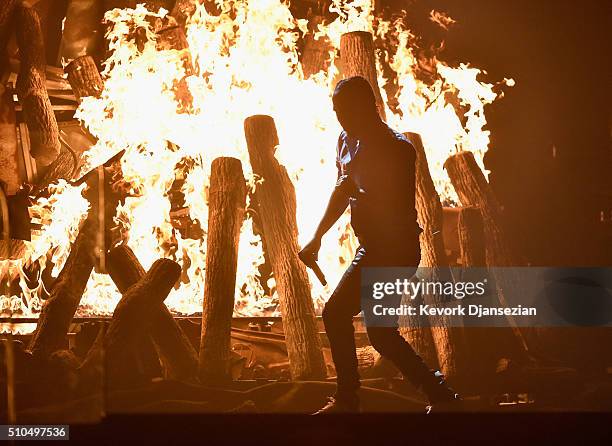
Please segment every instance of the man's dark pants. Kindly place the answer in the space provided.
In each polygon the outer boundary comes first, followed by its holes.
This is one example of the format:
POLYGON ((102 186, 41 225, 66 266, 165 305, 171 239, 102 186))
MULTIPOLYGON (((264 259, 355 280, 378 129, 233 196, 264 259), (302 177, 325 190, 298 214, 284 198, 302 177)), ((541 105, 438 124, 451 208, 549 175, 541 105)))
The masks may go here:
MULTIPOLYGON (((399 267, 412 268, 416 271, 420 258, 420 249, 406 249, 406 244, 398 243, 373 246, 368 245, 359 247, 355 256, 323 310, 323 318, 337 374, 337 398, 353 398, 360 385, 357 363, 356 348, 354 336, 353 317, 361 312, 361 268, 366 267, 399 267)), ((432 373, 413 349, 399 333, 397 327, 380 327, 368 326, 367 332, 371 344, 380 354, 393 362, 406 378, 418 387, 425 386, 434 378, 432 373)))

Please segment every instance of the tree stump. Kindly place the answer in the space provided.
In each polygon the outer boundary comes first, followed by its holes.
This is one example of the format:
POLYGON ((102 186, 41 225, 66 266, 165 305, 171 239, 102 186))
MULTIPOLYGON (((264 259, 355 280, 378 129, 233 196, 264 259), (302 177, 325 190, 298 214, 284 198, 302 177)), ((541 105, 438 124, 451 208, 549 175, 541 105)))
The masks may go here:
POLYGON ((171 16, 175 18, 181 27, 185 27, 186 21, 192 16, 196 9, 196 5, 199 3, 202 3, 202 0, 176 0, 175 4, 171 11, 171 16))
POLYGON ((44 304, 37 323, 37 327, 30 342, 29 349, 35 357, 47 358, 54 352, 63 348, 70 325, 79 304, 94 265, 92 224, 86 219, 73 245, 67 260, 54 285, 49 298, 44 304))
POLYGON ((342 34, 340 44, 340 71, 343 79, 354 76, 360 76, 366 79, 370 83, 376 99, 377 108, 382 119, 386 121, 385 105, 383 101, 377 79, 376 61, 372 33, 361 31, 357 31, 342 34))
POLYGON ((100 75, 94 60, 91 56, 86 55, 78 57, 69 63, 64 69, 77 101, 80 103, 83 97, 93 96, 98 97, 102 91, 103 87, 103 82, 100 75))
POLYGON ((105 337, 105 359, 108 383, 112 388, 124 384, 126 376, 125 364, 129 364, 133 354, 133 348, 148 330, 152 323, 153 317, 179 278, 182 270, 177 263, 168 259, 160 259, 155 262, 147 273, 135 284, 126 290, 116 307, 105 337))
MULTIPOLYGON (((78 103, 80 103, 83 97, 92 96, 97 97, 101 92, 103 87, 103 83, 94 61, 90 56, 82 56, 75 59, 66 66, 65 71, 78 103)), ((58 156, 48 167, 37 182, 35 194, 40 193, 50 185, 60 179, 72 180, 78 169, 80 156, 71 149, 63 145, 58 156)))
POLYGON ((256 195, 262 222, 262 231, 277 287, 286 339, 292 379, 298 380, 321 379, 327 375, 316 324, 309 280, 305 267, 298 257, 299 246, 297 241, 296 202, 295 191, 285 168, 279 164, 274 155, 275 149, 279 142, 274 121, 269 115, 255 115, 246 119, 244 125, 246 140, 253 172, 262 178, 263 182, 257 186, 256 195))
POLYGON ((486 264, 485 251, 484 231, 481 213, 479 207, 468 206, 461 209, 458 219, 458 234, 460 250, 460 263, 463 268, 478 267, 484 267, 486 264))
POLYGON ((24 118, 28 128, 31 146, 31 155, 45 167, 56 159, 60 152, 59 129, 45 86, 46 78, 45 48, 38 13, 32 8, 23 3, 16 7, 17 28, 16 33, 21 58, 20 71, 16 84, 16 90, 22 106, 24 118))
MULTIPOLYGON (((151 317, 151 322, 147 332, 151 337, 158 351, 168 378, 183 380, 190 380, 195 378, 197 374, 197 354, 191 343, 164 303, 157 305, 151 317)), ((107 264, 109 273, 118 289, 122 294, 145 276, 146 272, 131 249, 126 245, 120 245, 110 250, 107 256, 107 264)))
POLYGON ((330 53, 334 48, 327 37, 323 36, 316 40, 314 36, 317 31, 318 25, 324 23, 324 17, 320 16, 313 16, 309 21, 308 32, 304 39, 304 44, 300 60, 303 72, 304 79, 308 79, 313 75, 321 71, 326 72, 331 62, 330 57, 330 53))
POLYGON ((234 158, 223 157, 213 160, 209 192, 209 212, 206 259, 206 271, 199 358, 200 379, 205 382, 219 382, 231 380, 229 367, 231 349, 230 345, 231 321, 233 313, 240 231, 244 219, 247 189, 240 161, 234 158))
MULTIPOLYGON (((437 277, 446 280, 451 278, 448 272, 448 263, 445 251, 442 229, 443 212, 441 202, 430 174, 426 154, 420 135, 413 133, 406 133, 416 152, 416 188, 416 205, 418 222, 423 231, 420 237, 421 251, 421 267, 425 267, 424 273, 429 281, 437 277)), ((440 367, 443 373, 448 376, 457 375, 464 366, 465 350, 465 341, 461 327, 451 327, 448 318, 441 316, 436 318, 431 318, 431 332, 440 367)), ((436 295, 423 295, 423 303, 439 306, 445 303, 445 297, 436 295)))
MULTIPOLYGON (((421 266, 431 267, 445 264, 444 247, 440 236, 433 236, 441 225, 441 205, 438 213, 436 203, 439 203, 439 198, 430 176, 426 158, 421 142, 420 135, 413 133, 406 133, 416 150, 415 177, 416 204, 418 223, 424 231, 420 236, 421 266)), ((439 367, 439 361, 434 340, 432 329, 426 317, 403 315, 400 319, 400 333, 424 359, 426 363, 432 366, 439 367)), ((414 304, 423 303, 422 297, 418 297, 419 302, 410 302, 414 304)))
POLYGON ((157 48, 161 50, 176 50, 180 52, 181 58, 185 72, 185 76, 174 82, 173 90, 175 94, 176 101, 179 103, 179 112, 187 112, 191 107, 193 103, 193 97, 189 89, 187 81, 187 77, 193 74, 194 70, 190 51, 184 28, 175 24, 177 23, 171 17, 169 23, 164 26, 158 31, 157 48))
POLYGON ((486 258, 487 266, 494 267, 519 266, 509 246, 500 224, 501 208, 490 186, 476 162, 473 153, 468 151, 463 151, 449 157, 444 164, 452 184, 463 206, 475 206, 481 210, 486 247, 486 258))
MULTIPOLYGON (((444 164, 452 184, 463 206, 474 206, 479 208, 481 213, 484 232, 484 240, 486 248, 485 256, 486 266, 492 268, 492 273, 497 286, 498 298, 502 306, 507 306, 507 302, 504 296, 517 286, 518 281, 509 277, 510 273, 504 274, 497 274, 495 268, 519 266, 519 262, 512 252, 501 225, 501 207, 483 173, 477 164, 472 152, 463 151, 449 157, 444 164)), ((499 329, 501 339, 499 342, 507 347, 509 355, 521 361, 529 360, 527 345, 520 330, 511 316, 507 316, 511 331, 499 329)))

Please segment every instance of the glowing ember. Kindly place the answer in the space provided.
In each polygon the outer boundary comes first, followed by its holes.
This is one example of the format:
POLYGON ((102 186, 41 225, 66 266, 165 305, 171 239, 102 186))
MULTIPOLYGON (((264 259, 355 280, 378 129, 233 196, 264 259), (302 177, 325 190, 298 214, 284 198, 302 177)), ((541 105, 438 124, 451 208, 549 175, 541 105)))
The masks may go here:
MULTIPOLYGON (((185 73, 184 51, 158 49, 151 18, 163 18, 168 11, 153 13, 140 6, 134 10, 112 10, 105 18, 112 24, 108 36, 112 53, 102 74, 106 87, 99 98, 85 98, 75 115, 99 142, 87 152, 83 172, 125 149, 121 165, 132 195, 118 208, 115 222, 146 269, 159 257, 170 257, 182 265, 184 278, 165 301, 176 313, 191 314, 201 311, 206 250, 207 190, 211 161, 220 155, 239 158, 252 189, 258 181, 251 173, 243 130, 243 119, 254 114, 268 114, 275 118, 280 141, 276 156, 286 168, 296 188, 300 244, 312 235, 336 179, 335 150, 339 129, 329 98, 338 72, 333 63, 331 69, 304 80, 297 50, 298 35, 307 31, 307 22, 293 18, 287 5, 278 0, 233 0, 218 3, 222 14, 213 16, 200 6, 187 25, 187 35, 194 73, 185 73), (186 212, 203 234, 196 239, 186 238, 172 226, 169 192, 176 180, 181 178, 186 212), (175 86, 184 79, 194 99, 188 111, 179 105, 175 86), (134 29, 143 29, 147 39, 136 42, 134 29)), ((336 21, 319 27, 315 36, 326 37, 337 50, 343 32, 368 30, 376 36, 394 35, 378 53, 379 82, 384 100, 393 93, 396 106, 387 110, 387 120, 394 129, 421 133, 436 187, 446 202, 456 199, 441 164, 457 150, 472 150, 480 163, 489 141, 483 106, 497 98, 492 85, 476 80, 480 70, 463 65, 453 68, 435 59, 426 62, 437 74, 429 84, 417 77, 420 68, 413 49, 414 37, 401 21, 388 22, 375 18, 370 0, 356 0, 350 3, 333 1, 330 10, 338 15, 336 21), (385 79, 390 67, 393 77, 385 79)), ((42 284, 31 290, 24 279, 23 267, 37 261, 42 272, 51 259, 54 277, 60 270, 89 206, 80 189, 63 183, 52 187, 51 198, 39 200, 30 210, 43 226, 33 236, 24 259, 0 262, 0 273, 5 279, 19 277, 23 296, 1 296, 0 308, 3 315, 28 316, 39 312, 42 284)), ((264 263, 261 241, 253 232, 253 220, 246 219, 241 233, 235 310, 237 315, 270 315, 276 313, 275 295, 265 295, 257 268, 264 263)), ((338 281, 356 246, 346 216, 324 239, 319 261, 331 287, 324 289, 312 275, 313 299, 319 308, 338 281)), ((91 276, 78 315, 111 314, 120 295, 108 276, 94 272, 91 276)), ((448 25, 453 20, 432 11, 432 17, 448 25)))

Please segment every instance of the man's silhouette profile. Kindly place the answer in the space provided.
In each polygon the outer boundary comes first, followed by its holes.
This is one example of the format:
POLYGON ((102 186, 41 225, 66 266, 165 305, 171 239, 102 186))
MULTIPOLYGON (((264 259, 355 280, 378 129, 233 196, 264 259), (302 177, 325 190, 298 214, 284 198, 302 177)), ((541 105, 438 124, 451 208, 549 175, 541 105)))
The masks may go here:
MULTIPOLYGON (((416 269, 420 261, 419 228, 415 206, 415 166, 416 152, 408 139, 391 129, 381 120, 377 111, 374 94, 367 80, 361 77, 351 77, 338 82, 333 95, 334 110, 343 129, 338 140, 337 155, 338 180, 324 214, 312 240, 304 246, 300 255, 316 259, 324 235, 350 205, 352 226, 360 244, 355 256, 323 310, 323 318, 337 373, 337 393, 319 413, 359 411, 357 391, 360 385, 352 320, 361 310, 360 275, 362 267, 407 267, 416 269)), ((457 396, 444 382, 439 373, 431 371, 399 333, 396 327, 379 327, 367 326, 367 332, 372 346, 396 365, 402 374, 426 394, 431 404, 456 400, 457 396)))

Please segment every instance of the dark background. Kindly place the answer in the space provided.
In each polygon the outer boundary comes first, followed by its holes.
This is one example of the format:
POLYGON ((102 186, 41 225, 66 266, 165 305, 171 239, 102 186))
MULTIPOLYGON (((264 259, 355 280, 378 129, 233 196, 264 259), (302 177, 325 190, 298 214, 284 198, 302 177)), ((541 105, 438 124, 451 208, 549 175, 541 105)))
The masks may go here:
POLYGON ((422 0, 385 2, 391 8, 408 8, 415 33, 423 36, 424 46, 443 38, 446 44, 440 58, 449 63, 469 62, 488 71, 491 82, 506 77, 516 80, 516 87, 506 89, 506 96, 485 109, 491 133, 490 149, 485 158, 485 166, 491 171, 489 179, 505 209, 505 222, 517 245, 531 263, 543 265, 612 265, 612 167, 610 91, 610 56, 611 2, 604 0, 571 1, 537 0, 489 1, 485 0, 422 0), (432 9, 447 13, 458 22, 445 32, 427 18, 432 9))

